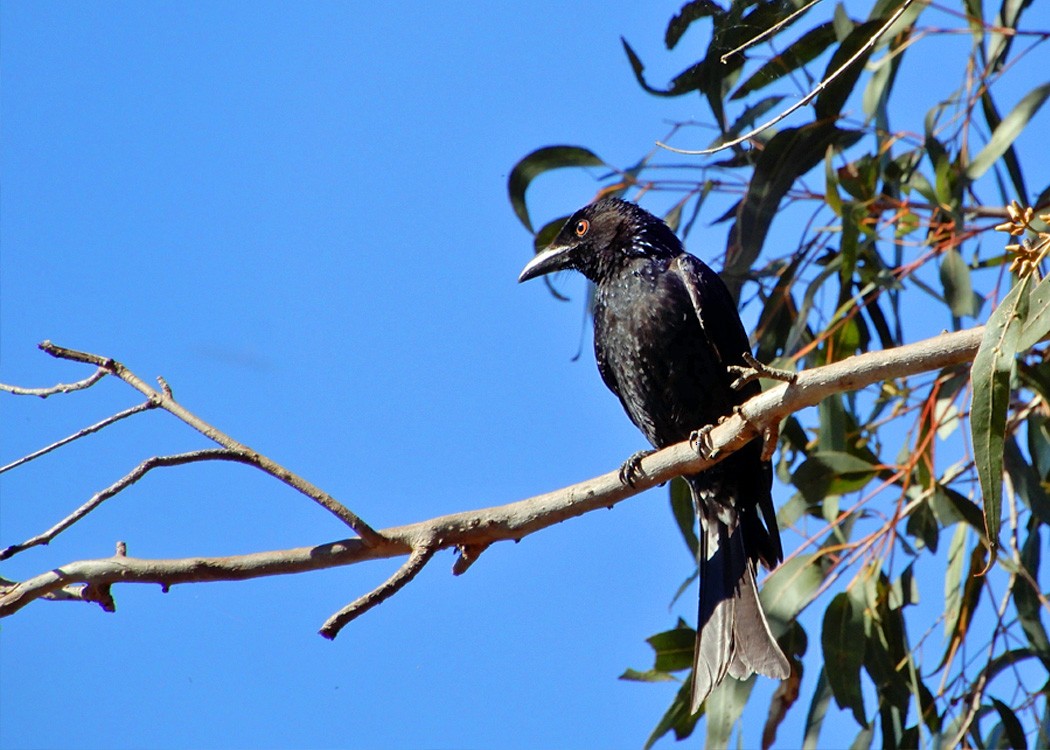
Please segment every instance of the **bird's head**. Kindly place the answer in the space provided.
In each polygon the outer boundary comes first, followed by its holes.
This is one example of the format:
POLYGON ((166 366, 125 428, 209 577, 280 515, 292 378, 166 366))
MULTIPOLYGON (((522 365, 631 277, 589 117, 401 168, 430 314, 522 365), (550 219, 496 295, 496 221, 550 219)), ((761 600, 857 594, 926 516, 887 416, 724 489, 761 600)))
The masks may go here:
POLYGON ((570 269, 579 271, 592 281, 598 282, 624 268, 634 258, 670 258, 683 251, 680 241, 669 227, 661 220, 633 203, 616 198, 605 198, 582 208, 570 217, 549 246, 534 257, 524 268, 519 277, 519 283, 555 271, 570 269))

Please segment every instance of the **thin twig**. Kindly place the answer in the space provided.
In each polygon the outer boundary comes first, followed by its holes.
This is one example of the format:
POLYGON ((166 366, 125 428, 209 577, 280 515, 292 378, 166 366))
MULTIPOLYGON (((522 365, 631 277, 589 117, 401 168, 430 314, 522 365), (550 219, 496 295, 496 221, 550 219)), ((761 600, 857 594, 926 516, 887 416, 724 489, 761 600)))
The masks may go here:
POLYGON ((100 366, 92 375, 82 380, 67 384, 57 384, 51 387, 43 388, 27 388, 0 383, 0 391, 8 392, 17 395, 37 396, 42 398, 46 398, 52 395, 67 393, 88 388, 103 378, 109 371, 105 368, 100 366))
POLYGON ((160 378, 161 391, 157 391, 119 362, 113 359, 58 346, 47 340, 38 345, 43 351, 57 358, 93 364, 111 373, 146 396, 149 400, 178 418, 221 446, 240 455, 245 462, 253 465, 307 496, 336 516, 366 541, 378 544, 381 540, 380 535, 368 524, 325 491, 246 445, 235 440, 190 412, 172 398, 170 386, 160 378))
POLYGON ((20 552, 36 546, 49 544, 55 537, 94 510, 106 500, 134 484, 150 471, 156 468, 169 467, 210 460, 223 460, 250 463, 246 458, 235 452, 224 449, 207 449, 185 453, 151 457, 143 461, 125 475, 105 489, 96 493, 86 502, 46 531, 20 544, 12 545, 0 551, 0 560, 7 559, 20 552))
POLYGON ((148 401, 113 415, 62 439, 18 459, 0 468, 0 474, 40 457, 75 440, 98 431, 111 424, 138 413, 157 407, 153 402, 148 401))
MULTIPOLYGON (((988 669, 983 669, 979 672, 976 682, 971 692, 971 699, 965 715, 960 721, 956 736, 944 747, 959 747, 969 729, 980 708, 988 679, 988 669)), ((1014 586, 1016 577, 1012 574, 997 611, 998 619, 992 636, 989 642, 986 661, 991 662, 995 653, 995 648, 1009 602, 1013 598, 1014 586)))
POLYGON ((810 0, 810 2, 750 39, 732 50, 720 56, 720 62, 725 64, 728 58, 732 55, 756 44, 768 36, 775 33, 790 23, 796 18, 810 9, 810 8, 822 0, 810 0))
POLYGON ((388 580, 374 590, 352 602, 327 619, 319 631, 320 635, 330 640, 334 639, 345 625, 380 604, 406 586, 423 568, 432 558, 438 547, 431 540, 415 548, 406 561, 388 580))
POLYGON ((915 0, 905 0, 882 27, 854 54, 842 65, 826 78, 822 80, 808 93, 794 104, 773 118, 738 137, 714 147, 698 150, 689 150, 679 149, 657 140, 656 145, 674 153, 689 155, 708 155, 741 144, 780 122, 817 97, 821 92, 859 59, 870 51, 881 37, 904 13, 915 0))

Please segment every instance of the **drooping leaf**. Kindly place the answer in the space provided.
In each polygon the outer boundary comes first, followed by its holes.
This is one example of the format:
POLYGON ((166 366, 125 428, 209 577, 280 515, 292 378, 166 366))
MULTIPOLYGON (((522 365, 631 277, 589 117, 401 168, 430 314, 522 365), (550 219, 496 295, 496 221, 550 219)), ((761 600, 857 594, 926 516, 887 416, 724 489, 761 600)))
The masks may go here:
MULTIPOLYGON (((830 121, 836 119, 852 93, 870 55, 870 51, 858 57, 849 68, 844 71, 835 79, 824 86, 814 103, 815 116, 818 121, 830 121)), ((865 45, 884 23, 884 19, 875 19, 855 27, 841 43, 832 56, 822 77, 825 81, 865 45)))
POLYGON ((649 84, 644 75, 645 66, 641 59, 630 45, 625 38, 621 37, 621 42, 637 82, 646 92, 655 96, 666 97, 675 97, 700 89, 707 68, 703 61, 692 66, 675 77, 666 89, 659 89, 649 84))
MULTIPOLYGON (((1028 192, 1023 175, 1022 169, 1014 146, 1012 143, 1006 150, 1002 157, 1013 184, 1016 196, 1028 196, 1028 192)), ((990 131, 994 132, 1001 124, 1002 120, 994 101, 991 87, 984 87, 980 101, 990 131)))
POLYGON ((987 54, 987 61, 990 70, 999 71, 1005 63, 1010 48, 1015 37, 1011 32, 1016 29, 1020 19, 1021 12, 1032 3, 1032 0, 1001 0, 1000 10, 996 17, 988 35, 987 54))
POLYGON ((860 680, 860 668, 863 661, 865 638, 863 620, 859 608, 855 608, 847 593, 837 594, 826 609, 823 622, 822 641, 827 680, 837 704, 842 709, 851 709, 858 724, 867 726, 860 680))
POLYGON ((691 492, 688 485, 682 477, 675 477, 670 484, 669 490, 672 512, 679 530, 691 554, 691 559, 696 560, 698 552, 699 545, 696 533, 696 521, 691 492))
POLYGON ((671 18, 665 33, 665 44, 668 49, 673 49, 687 29, 693 22, 703 18, 720 15, 725 11, 712 0, 692 0, 684 4, 679 12, 671 18))
MULTIPOLYGON (((1027 750, 1027 741, 1023 727, 1013 710, 997 699, 993 697, 991 701, 999 715, 1004 736, 1008 743, 1007 747, 1013 750, 1027 750)), ((1000 747, 1003 745, 994 745, 1000 747)))
POLYGON ((679 741, 691 735, 699 718, 704 714, 702 710, 695 715, 690 713, 691 699, 691 684, 687 681, 680 688, 670 706, 651 733, 644 746, 644 750, 648 750, 662 737, 672 730, 679 741))
MULTIPOLYGON (((1041 656, 1045 665, 1050 669, 1050 639, 1041 620, 1042 608, 1039 595, 1033 588, 1033 584, 1023 577, 1018 577, 1013 584, 1014 601, 1022 627, 1033 650, 1041 656)), ((1022 548, 1021 563, 1038 586, 1042 549, 1040 526, 1034 522, 1029 525, 1028 535, 1022 548)))
POLYGON ((788 624, 812 601, 824 579, 825 573, 820 556, 811 553, 799 555, 781 565, 765 579, 760 592, 760 598, 774 636, 778 636, 784 632, 788 624))
POLYGON ((962 258, 961 254, 954 248, 949 248, 941 254, 940 276, 945 298, 954 317, 974 316, 977 312, 974 293, 971 281, 971 270, 962 258))
POLYGON ((508 178, 508 189, 510 201, 518 218, 530 233, 534 231, 529 215, 525 195, 527 189, 535 177, 550 170, 569 167, 596 167, 605 166, 605 162, 588 149, 576 146, 560 145, 541 148, 527 155, 514 166, 508 178))
POLYGON ((965 640, 975 613, 980 601, 980 594, 984 580, 985 562, 988 550, 985 544, 976 544, 969 557, 969 565, 962 584, 962 589, 954 619, 946 618, 946 624, 950 622, 951 627, 948 633, 948 643, 941 661, 934 671, 939 671, 952 658, 960 644, 965 640))
POLYGON ((791 480, 810 504, 817 504, 829 495, 840 495, 861 489, 877 474, 877 467, 858 457, 848 453, 833 451, 820 451, 810 455, 796 470, 791 480))
POLYGON ((1042 279, 1031 291, 1028 311, 1017 344, 1017 352, 1024 352, 1039 342, 1050 333, 1050 275, 1042 279))
POLYGON ((734 226, 730 234, 723 277, 734 296, 738 296, 741 287, 761 249, 772 221, 783 198, 796 180, 821 162, 829 145, 844 149, 857 141, 861 134, 857 131, 840 129, 828 122, 817 122, 797 128, 788 128, 779 132, 769 140, 758 159, 745 197, 739 205, 734 226))
POLYGON ((654 635, 646 640, 653 649, 655 653, 654 669, 665 672, 672 672, 690 668, 692 664, 695 641, 695 630, 680 622, 678 627, 654 635))
POLYGON ((797 702, 804 673, 804 666, 801 658, 806 652, 808 639, 804 630, 798 622, 794 622, 788 632, 780 640, 783 649, 792 665, 791 672, 788 678, 780 682, 773 694, 762 734, 762 749, 767 750, 774 745, 779 727, 781 726, 790 708, 797 702))
POLYGON ((669 673, 655 669, 642 671, 629 668, 620 675, 619 679, 627 681, 646 682, 656 682, 675 681, 675 678, 669 673))
POLYGON ((753 675, 746 680, 725 679, 711 692, 704 705, 706 718, 706 746, 712 748, 729 747, 729 741, 734 727, 740 719, 755 682, 755 676, 753 675))
POLYGON ((971 415, 971 429, 975 460, 982 492, 986 535, 993 548, 997 546, 1001 521, 1003 450, 1006 421, 1010 392, 1010 377, 1014 366, 1020 332, 1027 312, 1029 275, 1015 285, 989 318, 980 346, 971 369, 973 392, 971 415))
POLYGON ((837 41, 832 22, 826 22, 808 31, 801 37, 763 65, 754 73, 731 95, 729 99, 740 99, 801 68, 816 58, 837 41))
POLYGON ((965 171, 966 178, 971 181, 977 180, 1004 154, 1050 95, 1050 83, 1046 83, 1032 90, 1005 116, 1000 124, 992 133, 988 143, 974 158, 965 171))
POLYGON ((826 664, 822 669, 815 687, 807 717, 804 737, 802 746, 804 750, 816 750, 819 746, 818 742, 821 728, 832 696, 832 692, 827 679, 827 669, 826 664))
POLYGON ((967 556, 968 538, 968 527, 964 525, 957 525, 948 549, 948 563, 944 585, 945 609, 944 627, 946 637, 950 637, 959 618, 962 598, 962 578, 967 556))
POLYGON ((1050 500, 1033 466, 1028 463, 1022 453, 1014 435, 1010 434, 1004 441, 1004 467, 1011 480, 1016 492, 1020 495, 1039 522, 1050 525, 1050 500))

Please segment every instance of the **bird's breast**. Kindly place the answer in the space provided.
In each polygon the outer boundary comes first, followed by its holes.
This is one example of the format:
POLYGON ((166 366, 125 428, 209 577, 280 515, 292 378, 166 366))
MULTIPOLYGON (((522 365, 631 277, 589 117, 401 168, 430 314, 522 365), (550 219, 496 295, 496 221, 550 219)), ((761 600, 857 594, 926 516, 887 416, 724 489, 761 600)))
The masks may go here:
POLYGON ((599 369, 607 385, 617 394, 630 418, 654 445, 661 446, 684 440, 693 429, 714 421, 731 407, 724 392, 724 371, 707 342, 687 291, 672 275, 647 275, 631 273, 598 286, 595 309, 595 348, 599 369))

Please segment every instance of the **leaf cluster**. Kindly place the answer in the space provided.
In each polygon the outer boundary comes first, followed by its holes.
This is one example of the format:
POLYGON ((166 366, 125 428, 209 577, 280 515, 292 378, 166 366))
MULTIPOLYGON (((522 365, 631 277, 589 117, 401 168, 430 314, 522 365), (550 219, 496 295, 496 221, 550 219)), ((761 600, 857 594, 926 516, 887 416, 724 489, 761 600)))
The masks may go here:
MULTIPOLYGON (((586 146, 548 146, 523 157, 510 175, 509 194, 514 210, 541 249, 566 219, 562 215, 533 228, 526 191, 535 178, 551 170, 580 167, 595 174, 598 195, 625 195, 661 213, 687 243, 701 218, 726 236, 721 272, 753 326, 758 358, 782 367, 805 369, 987 320, 984 340, 973 366, 891 381, 857 393, 836 396, 783 422, 776 468, 784 493, 778 517, 792 555, 763 582, 762 601, 794 670, 769 699, 762 743, 771 747, 789 712, 806 711, 803 735, 785 740, 789 746, 817 747, 822 731, 834 733, 836 746, 1050 746, 1050 644, 1042 617, 1050 608, 1043 554, 1050 517, 1050 367, 1041 341, 1050 329, 1050 287, 1043 277, 1050 185, 1030 186, 1019 138, 1036 119, 1050 93, 1050 83, 1021 81, 1027 93, 1005 108, 999 93, 1026 59, 1043 51, 1050 34, 1021 24, 1031 1, 1005 0, 993 15, 977 0, 942 5, 896 0, 871 0, 862 12, 793 0, 692 1, 669 20, 664 40, 669 56, 688 46, 702 53, 663 87, 650 81, 642 53, 623 39, 629 70, 648 95, 704 102, 708 118, 676 123, 663 142, 692 148, 706 132, 709 149, 728 144, 797 98, 817 92, 808 106, 716 154, 684 157, 654 146, 629 166, 612 165, 586 146), (953 43, 932 70, 929 52, 953 43)), ((726 681, 703 707, 708 746, 726 746, 741 730, 744 709, 759 710, 751 682, 726 681)), ((680 679, 691 664, 692 628, 680 618, 673 628, 647 639, 656 654, 652 669, 625 671, 623 679, 657 683, 680 679)), ((647 743, 672 733, 679 739, 692 735, 700 717, 690 715, 686 678, 647 743)), ((674 481, 670 505, 693 561, 697 539, 687 491, 674 481)), ((677 591, 690 590, 695 570, 677 591)))

